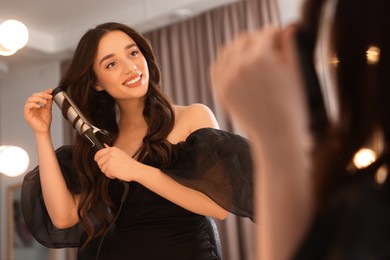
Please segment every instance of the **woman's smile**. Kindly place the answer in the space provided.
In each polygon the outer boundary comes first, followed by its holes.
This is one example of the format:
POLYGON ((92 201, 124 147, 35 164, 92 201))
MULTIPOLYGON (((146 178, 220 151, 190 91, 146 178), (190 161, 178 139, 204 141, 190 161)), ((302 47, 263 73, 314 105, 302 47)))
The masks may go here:
POLYGON ((143 79, 142 74, 137 74, 139 75, 136 75, 127 79, 123 84, 124 85, 127 87, 132 88, 132 87, 136 87, 142 84, 143 80, 141 79, 143 79))

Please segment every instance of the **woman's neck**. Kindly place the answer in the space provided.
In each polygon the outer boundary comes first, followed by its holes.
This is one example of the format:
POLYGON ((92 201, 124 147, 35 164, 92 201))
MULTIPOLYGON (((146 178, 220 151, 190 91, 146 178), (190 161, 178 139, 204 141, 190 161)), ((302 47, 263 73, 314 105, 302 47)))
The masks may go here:
POLYGON ((146 126, 146 122, 144 117, 143 114, 144 108, 145 106, 144 101, 138 100, 137 101, 133 102, 120 103, 118 104, 120 113, 120 118, 118 124, 120 130, 124 129, 144 127, 146 126))

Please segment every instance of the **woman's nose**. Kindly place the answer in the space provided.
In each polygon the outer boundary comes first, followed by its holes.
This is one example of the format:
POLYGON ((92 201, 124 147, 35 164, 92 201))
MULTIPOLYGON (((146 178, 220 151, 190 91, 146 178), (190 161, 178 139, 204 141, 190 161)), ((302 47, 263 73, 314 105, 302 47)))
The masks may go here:
POLYGON ((137 70, 138 69, 135 63, 131 61, 127 61, 125 64, 125 68, 124 69, 125 73, 130 73, 137 70))

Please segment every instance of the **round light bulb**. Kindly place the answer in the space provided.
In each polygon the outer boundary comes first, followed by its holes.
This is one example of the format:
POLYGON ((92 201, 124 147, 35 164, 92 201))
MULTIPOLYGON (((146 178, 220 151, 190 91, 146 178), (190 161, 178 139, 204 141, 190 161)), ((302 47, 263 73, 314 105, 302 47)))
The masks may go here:
POLYGON ((5 20, 0 26, 0 45, 1 45, 3 49, 5 49, 9 51, 16 51, 22 48, 27 44, 29 36, 28 30, 26 26, 21 22, 16 20, 5 20))
POLYGON ((19 147, 15 146, 10 146, 6 145, 8 146, 0 146, 0 172, 6 175, 11 177, 15 177, 20 175, 24 173, 26 171, 29 164, 29 157, 26 151, 23 149, 19 147))

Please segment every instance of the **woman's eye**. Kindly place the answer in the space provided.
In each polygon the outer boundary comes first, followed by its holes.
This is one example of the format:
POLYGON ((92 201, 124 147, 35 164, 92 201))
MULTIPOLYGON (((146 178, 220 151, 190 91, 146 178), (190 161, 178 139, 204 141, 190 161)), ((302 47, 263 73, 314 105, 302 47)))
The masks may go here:
POLYGON ((115 62, 111 62, 105 66, 107 67, 105 68, 109 69, 115 66, 117 64, 115 62))
POLYGON ((130 56, 133 57, 137 57, 139 52, 140 51, 136 50, 131 52, 130 51, 130 56))

